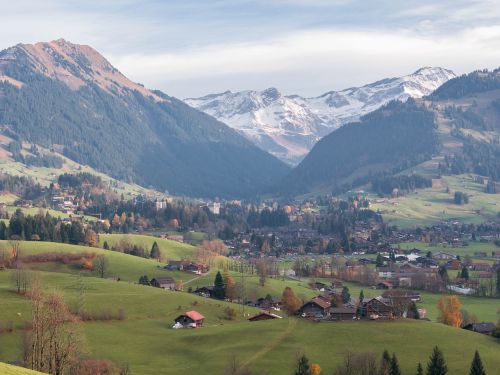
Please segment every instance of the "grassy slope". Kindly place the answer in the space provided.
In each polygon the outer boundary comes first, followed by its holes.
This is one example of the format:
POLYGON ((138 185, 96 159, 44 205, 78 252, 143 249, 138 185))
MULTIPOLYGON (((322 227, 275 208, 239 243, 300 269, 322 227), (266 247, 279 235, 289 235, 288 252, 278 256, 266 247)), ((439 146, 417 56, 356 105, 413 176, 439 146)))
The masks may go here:
MULTIPOLYGON (((320 363, 326 373, 330 373, 338 362, 343 351, 350 348, 359 351, 369 350, 379 354, 384 348, 397 353, 404 373, 412 373, 417 361, 425 362, 433 345, 439 345, 444 351, 451 372, 455 375, 465 375, 474 350, 478 348, 490 374, 500 366, 499 346, 491 338, 433 323, 409 321, 388 322, 324 323, 318 324, 292 319, 253 323, 246 322, 240 315, 233 323, 221 318, 223 308, 228 304, 177 292, 168 292, 127 283, 84 277, 83 282, 87 289, 85 296, 85 306, 90 309, 124 308, 128 318, 124 321, 83 323, 82 327, 92 356, 111 359, 119 364, 129 362, 134 373, 143 374, 197 374, 202 371, 208 375, 221 373, 231 353, 236 354, 241 361, 258 370, 266 370, 270 375, 291 373, 291 364, 297 349, 303 348, 312 361, 320 363), (189 309, 195 309, 206 315, 206 327, 202 329, 174 331, 167 328, 178 313, 189 309)), ((29 302, 9 291, 8 270, 0 273, 0 320, 14 320, 17 328, 29 317, 29 302)), ((43 282, 50 288, 54 287, 61 291, 70 305, 75 301, 77 291, 75 287, 76 277, 65 274, 49 273, 43 275, 43 282)), ((19 357, 20 334, 16 333, 0 335, 0 360, 12 360, 19 357)))
POLYGON ((7 365, 9 364, 0 363, 0 374, 5 375, 33 375, 40 374, 42 373, 38 372, 30 370, 15 366, 7 365))
MULTIPOLYGON (((383 211, 384 222, 402 227, 409 227, 427 225, 446 220, 456 219, 464 223, 481 223, 485 221, 495 219, 497 214, 500 210, 500 194, 488 194, 484 192, 485 186, 474 182, 470 176, 465 175, 447 176, 442 178, 442 187, 422 189, 403 197, 387 199, 383 202, 373 204, 371 209, 383 211), (467 192, 470 196, 470 202, 466 205, 457 205, 453 203, 453 195, 455 191, 467 192), (446 193, 446 187, 450 188, 450 193, 446 193)), ((372 196, 376 201, 379 197, 372 196)))
MULTIPOLYGON (((117 252, 83 246, 71 245, 58 243, 25 241, 20 243, 20 251, 22 255, 51 252, 58 252, 79 253, 83 252, 101 254, 105 255, 109 262, 109 268, 108 277, 117 277, 127 281, 137 281, 141 275, 147 275, 151 278, 159 276, 172 276, 177 279, 187 280, 193 278, 192 274, 181 272, 170 272, 162 270, 163 263, 159 263, 154 260, 137 257, 117 252)), ((83 271, 68 266, 56 264, 37 264, 37 269, 71 273, 77 273, 81 272, 86 275, 91 275, 90 271, 83 271)), ((168 259, 170 253, 171 245, 174 253, 178 255, 179 249, 178 244, 172 241, 164 241, 160 246, 161 250, 168 259)), ((0 241, 0 251, 8 249, 10 244, 6 241, 0 241)), ((186 246, 186 250, 194 250, 188 245, 182 245, 186 246)), ((171 258, 176 258, 173 254, 171 258)))
POLYGON ((157 238, 151 236, 131 234, 101 234, 99 237, 101 247, 106 240, 108 244, 111 247, 120 241, 123 240, 131 244, 141 246, 147 250, 151 249, 154 242, 158 243, 163 259, 179 260, 185 258, 193 258, 196 254, 196 248, 188 244, 178 242, 165 239, 157 238))

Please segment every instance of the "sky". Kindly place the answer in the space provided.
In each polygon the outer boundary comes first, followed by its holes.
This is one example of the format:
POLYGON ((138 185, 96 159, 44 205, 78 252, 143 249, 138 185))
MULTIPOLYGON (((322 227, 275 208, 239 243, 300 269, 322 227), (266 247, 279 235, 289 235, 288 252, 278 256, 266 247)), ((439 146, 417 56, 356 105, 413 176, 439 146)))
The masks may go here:
POLYGON ((328 91, 363 85, 383 78, 406 75, 424 66, 439 66, 451 69, 460 74, 479 69, 500 67, 500 0, 258 0, 16 0, 0 0, 0 50, 19 43, 31 43, 62 38, 75 43, 90 45, 104 55, 114 66, 131 79, 180 98, 193 97, 226 91, 257 90, 274 87, 286 94, 317 96, 328 91))

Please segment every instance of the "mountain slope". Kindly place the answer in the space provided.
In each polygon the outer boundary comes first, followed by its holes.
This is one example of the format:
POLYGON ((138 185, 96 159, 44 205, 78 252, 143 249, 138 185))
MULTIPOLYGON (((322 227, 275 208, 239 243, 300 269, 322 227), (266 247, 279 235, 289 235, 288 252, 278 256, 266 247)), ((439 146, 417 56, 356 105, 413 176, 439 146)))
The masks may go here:
POLYGON ((420 98, 428 95, 456 74, 447 69, 426 67, 404 77, 384 79, 361 87, 329 92, 315 98, 306 98, 295 95, 289 96, 283 95, 274 87, 263 91, 245 91, 233 93, 229 91, 221 94, 212 94, 204 97, 185 99, 186 103, 207 113, 241 132, 263 149, 292 164, 299 162, 320 138, 348 122, 356 121, 363 115, 373 111, 393 100, 405 101, 409 98, 420 98))
POLYGON ((261 150, 232 129, 209 116, 191 108, 179 100, 158 91, 152 91, 127 79, 91 47, 73 44, 61 39, 48 43, 38 43, 34 45, 18 45, 0 52, 0 131, 18 141, 27 141, 55 149, 77 162, 89 165, 114 177, 168 190, 172 193, 196 196, 210 196, 233 197, 253 194, 287 171, 287 167, 277 159, 261 150))

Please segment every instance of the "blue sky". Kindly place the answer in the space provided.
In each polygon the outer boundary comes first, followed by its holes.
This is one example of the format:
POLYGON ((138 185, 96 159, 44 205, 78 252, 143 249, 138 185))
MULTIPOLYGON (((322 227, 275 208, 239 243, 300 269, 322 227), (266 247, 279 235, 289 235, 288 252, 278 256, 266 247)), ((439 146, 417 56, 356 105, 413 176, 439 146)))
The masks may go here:
POLYGON ((228 90, 261 89, 273 86, 288 94, 315 96, 327 91, 365 84, 382 78, 408 74, 423 66, 443 66, 462 73, 481 68, 494 68, 500 65, 500 0, 391 1, 385 0, 247 0, 178 0, 155 1, 121 0, 20 0, 12 1, 0 0, 0 49, 14 44, 53 40, 62 37, 70 41, 93 46, 131 79, 181 98, 228 90))

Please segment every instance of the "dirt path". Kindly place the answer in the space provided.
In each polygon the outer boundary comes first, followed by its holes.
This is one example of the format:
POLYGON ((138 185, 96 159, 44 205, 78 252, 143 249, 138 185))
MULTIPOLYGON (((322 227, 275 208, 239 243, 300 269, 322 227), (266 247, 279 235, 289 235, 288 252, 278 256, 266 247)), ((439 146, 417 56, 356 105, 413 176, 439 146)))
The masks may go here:
POLYGON ((242 367, 246 367, 253 362, 254 362, 267 354, 275 348, 286 338, 292 333, 297 324, 297 319, 289 318, 288 321, 288 325, 286 329, 279 335, 273 340, 269 342, 260 350, 242 364, 242 367))

